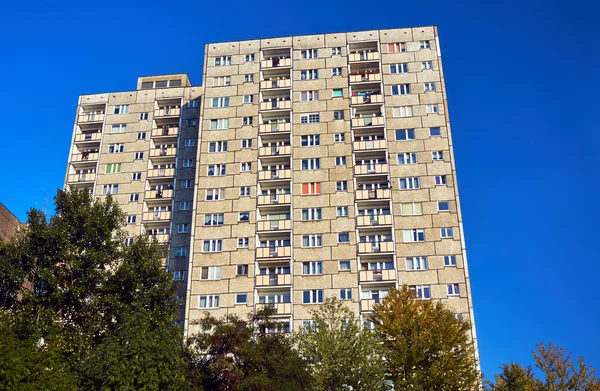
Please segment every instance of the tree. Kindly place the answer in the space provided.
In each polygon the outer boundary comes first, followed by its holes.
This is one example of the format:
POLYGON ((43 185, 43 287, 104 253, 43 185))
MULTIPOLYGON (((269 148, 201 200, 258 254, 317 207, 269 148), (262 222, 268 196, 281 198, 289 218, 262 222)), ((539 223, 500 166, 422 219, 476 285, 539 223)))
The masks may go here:
POLYGON ((541 382, 535 379, 531 367, 523 367, 515 362, 508 364, 501 365, 502 373, 494 376, 495 384, 490 381, 485 382, 487 386, 486 388, 491 391, 542 391, 541 382))
POLYGON ((361 332, 360 324, 354 313, 337 298, 328 298, 320 308, 312 312, 313 325, 307 327, 299 334, 297 341, 299 349, 303 357, 308 361, 314 381, 313 390, 333 391, 352 390, 358 390, 365 391, 386 389, 382 360, 377 351, 378 342, 373 334, 369 331, 361 332))
POLYGON ((570 355, 564 348, 560 348, 550 342, 547 347, 543 344, 538 344, 533 354, 537 367, 545 376, 542 389, 548 391, 600 391, 600 381, 595 375, 595 369, 590 366, 586 366, 583 357, 579 357, 577 363, 573 362, 570 355))
POLYGON ((392 289, 380 304, 375 304, 374 311, 375 332, 381 341, 380 348, 385 360, 386 374, 397 390, 406 390, 471 391, 477 387, 479 380, 473 345, 470 339, 470 323, 456 318, 454 313, 439 302, 416 300, 412 291, 404 285, 400 290, 392 289))

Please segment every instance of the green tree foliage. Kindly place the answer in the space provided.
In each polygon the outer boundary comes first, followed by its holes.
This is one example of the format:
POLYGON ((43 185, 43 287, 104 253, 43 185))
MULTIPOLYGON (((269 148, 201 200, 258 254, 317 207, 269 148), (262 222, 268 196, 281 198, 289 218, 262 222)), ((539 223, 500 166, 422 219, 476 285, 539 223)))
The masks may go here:
POLYGON ((516 363, 511 363, 509 364, 505 364, 501 366, 502 372, 495 376, 495 384, 491 382, 486 382, 487 389, 491 391, 541 391, 541 385, 539 381, 535 379, 531 367, 523 367, 516 363))
POLYGON ((400 290, 390 290, 387 297, 374 307, 375 333, 379 336, 381 352, 385 359, 386 374, 393 383, 396 390, 436 391, 471 391, 476 388, 479 381, 479 374, 476 364, 473 345, 470 340, 470 324, 456 318, 454 313, 439 302, 416 300, 412 291, 404 285, 400 290))
POLYGON ((54 389, 49 374, 37 375, 51 370, 68 383, 61 389, 117 389, 176 390, 185 389, 185 366, 182 353, 181 330, 173 325, 176 315, 175 284, 162 266, 163 250, 143 236, 137 238, 131 246, 124 246, 124 215, 113 199, 95 200, 86 192, 59 192, 55 198, 57 214, 48 221, 44 214, 36 210, 29 211, 27 228, 11 242, 0 246, 0 299, 1 351, 13 346, 20 355, 0 356, 0 368, 9 368, 10 372, 0 371, 0 384, 5 384, 7 373, 21 374, 20 389, 54 389), (41 357, 38 365, 25 358, 28 354, 41 357))
POLYGON ((378 342, 373 333, 369 331, 361 332, 360 323, 353 312, 337 298, 328 298, 320 308, 312 312, 313 324, 302 331, 297 338, 297 343, 303 357, 308 361, 314 381, 313 390, 331 391, 354 390, 366 391, 387 389, 384 377, 382 360, 377 351, 378 342))

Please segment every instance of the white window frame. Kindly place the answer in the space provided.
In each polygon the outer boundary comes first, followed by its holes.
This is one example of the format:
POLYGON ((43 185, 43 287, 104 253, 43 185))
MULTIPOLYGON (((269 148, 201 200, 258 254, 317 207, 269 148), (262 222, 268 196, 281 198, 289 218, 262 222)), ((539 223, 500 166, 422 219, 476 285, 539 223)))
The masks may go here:
POLYGON ((205 201, 217 201, 225 199, 225 189, 223 188, 214 188, 210 189, 206 189, 205 197, 205 201))
POLYGON ((200 309, 215 309, 220 307, 220 295, 218 294, 213 294, 211 295, 201 295, 199 296, 198 307, 200 309), (204 306, 202 303, 204 300, 204 306))
POLYGON ((302 248, 321 248, 323 245, 322 235, 316 234, 312 234, 308 235, 303 235, 302 238, 302 248))
POLYGON ((230 56, 220 56, 214 58, 214 63, 213 61, 214 66, 227 66, 231 65, 232 57, 230 56))
POLYGON ((411 106, 401 106, 397 107, 393 107, 392 110, 392 116, 395 118, 403 118, 412 117, 413 115, 413 107, 411 106))
POLYGON ((215 142, 210 142, 209 145, 208 153, 212 153, 227 152, 228 150, 228 142, 226 141, 217 141, 215 142), (211 149, 215 149, 213 150, 211 152, 211 149))
POLYGON ((422 229, 405 229, 407 230, 403 230, 403 242, 406 243, 410 243, 425 242, 426 238, 425 237, 425 231, 422 229))
POLYGON ((420 271, 429 270, 428 263, 428 258, 424 256, 416 256, 414 257, 407 257, 405 258, 406 262, 406 270, 409 271, 420 271))
POLYGON ((204 266, 206 267, 201 267, 200 280, 219 280, 221 279, 222 267, 220 266, 204 266))
POLYGON ((407 153, 401 153, 397 155, 397 164, 400 165, 407 165, 418 164, 417 156, 417 152, 409 152, 407 153))
POLYGON ((402 203, 400 207, 401 213, 401 215, 408 216, 424 215, 423 214, 423 209, 422 202, 412 202, 408 203, 402 203), (410 207, 411 211, 411 213, 405 213, 405 206, 410 207))
POLYGON ((453 228, 451 227, 442 227, 444 228, 440 228, 440 238, 443 239, 449 239, 453 238, 453 228))
POLYGON ((181 224, 177 224, 177 233, 188 233, 189 231, 189 224, 185 223, 179 223, 181 224))
POLYGON ((460 296, 460 287, 458 283, 453 283, 455 284, 447 284, 447 296, 451 297, 452 296, 460 296))
POLYGON ((447 267, 455 267, 457 266, 457 262, 456 255, 445 255, 443 258, 444 266, 447 267))
POLYGON ((229 128, 229 120, 228 118, 224 118, 222 119, 211 119, 210 122, 209 126, 209 130, 225 130, 229 128))
POLYGON ((209 253, 223 252, 222 251, 222 239, 209 239, 207 240, 203 240, 202 252, 209 253))
POLYGON ((420 189, 420 178, 418 177, 402 177, 404 178, 399 178, 399 189, 402 190, 413 190, 420 189))

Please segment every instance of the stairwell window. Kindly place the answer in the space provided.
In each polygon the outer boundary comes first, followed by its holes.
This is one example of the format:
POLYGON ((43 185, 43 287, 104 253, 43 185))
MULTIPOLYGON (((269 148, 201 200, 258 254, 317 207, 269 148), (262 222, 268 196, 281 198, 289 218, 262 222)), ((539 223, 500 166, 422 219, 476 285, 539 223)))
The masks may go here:
POLYGON ((183 201, 179 203, 179 210, 181 211, 185 211, 190 210, 191 204, 191 202, 187 201, 183 201))
POLYGON ((189 224, 182 223, 177 225, 177 233, 188 233, 189 231, 189 224))
POLYGON ((139 193, 133 193, 135 194, 130 194, 129 198, 129 202, 138 202, 139 200, 139 193))
POLYGON ((344 118, 344 111, 342 110, 338 110, 340 111, 334 111, 334 120, 343 120, 344 118))
POLYGON ((187 256, 188 252, 188 248, 186 247, 177 247, 175 250, 175 256, 178 257, 183 257, 187 256))
POLYGON ((183 159, 182 164, 183 162, 183 167, 186 168, 193 167, 194 163, 194 159, 183 159))

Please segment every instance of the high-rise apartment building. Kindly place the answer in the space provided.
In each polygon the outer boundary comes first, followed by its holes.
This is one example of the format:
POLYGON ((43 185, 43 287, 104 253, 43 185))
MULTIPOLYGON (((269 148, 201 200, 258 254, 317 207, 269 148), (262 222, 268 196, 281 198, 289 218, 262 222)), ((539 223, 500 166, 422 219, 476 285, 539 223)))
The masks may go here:
POLYGON ((169 268, 182 283, 180 294, 185 304, 183 323, 186 334, 196 332, 195 321, 208 312, 215 316, 234 314, 243 317, 264 305, 274 306, 283 329, 297 329, 311 320, 310 312, 331 295, 342 299, 370 326, 368 314, 389 289, 406 283, 420 299, 443 300, 463 318, 474 320, 438 36, 435 26, 276 38, 206 44, 203 87, 192 87, 182 74, 140 79, 137 91, 81 97, 67 179, 68 186, 86 186, 99 196, 119 186, 118 200, 130 216, 135 216, 130 233, 155 232, 170 249, 169 268), (182 85, 169 85, 176 76, 182 85), (120 114, 126 105, 130 114, 120 114))
POLYGON ((1 203, 0 204, 0 240, 8 240, 14 236, 17 233, 21 226, 21 224, 16 216, 1 203))

